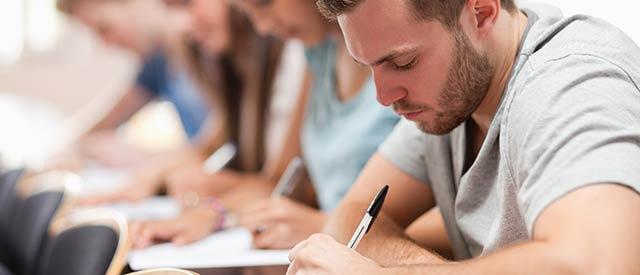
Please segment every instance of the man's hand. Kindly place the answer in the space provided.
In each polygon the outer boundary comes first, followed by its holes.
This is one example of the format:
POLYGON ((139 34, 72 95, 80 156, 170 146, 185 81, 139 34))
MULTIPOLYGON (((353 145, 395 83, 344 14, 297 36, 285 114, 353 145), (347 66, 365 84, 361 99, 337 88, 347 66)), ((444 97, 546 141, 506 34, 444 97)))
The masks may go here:
POLYGON ((317 234, 304 241, 294 247, 289 256, 291 263, 286 275, 313 274, 365 274, 370 275, 383 274, 383 269, 376 263, 344 245, 339 243, 329 236, 321 234, 317 234))
POLYGON ((321 232, 326 222, 327 216, 320 211, 286 198, 278 198, 276 199, 268 199, 250 206, 239 212, 238 219, 239 224, 254 233, 254 244, 257 248, 280 249, 291 248, 297 243, 307 238, 313 234, 321 232))

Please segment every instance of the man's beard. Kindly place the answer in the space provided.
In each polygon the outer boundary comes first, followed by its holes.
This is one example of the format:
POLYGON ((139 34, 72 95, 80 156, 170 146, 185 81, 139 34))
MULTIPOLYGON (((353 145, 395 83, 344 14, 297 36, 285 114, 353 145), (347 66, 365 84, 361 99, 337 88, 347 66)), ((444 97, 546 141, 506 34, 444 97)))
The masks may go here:
POLYGON ((453 55, 453 62, 449 70, 445 87, 441 93, 440 97, 437 101, 440 108, 432 108, 425 106, 418 106, 402 101, 394 104, 394 109, 413 110, 429 110, 436 111, 434 121, 420 121, 416 122, 419 129, 426 133, 438 135, 442 135, 447 134, 467 120, 480 104, 484 98, 491 82, 494 72, 494 67, 490 64, 486 55, 481 54, 474 49, 466 35, 462 31, 460 27, 452 31, 455 41, 455 47, 453 55))

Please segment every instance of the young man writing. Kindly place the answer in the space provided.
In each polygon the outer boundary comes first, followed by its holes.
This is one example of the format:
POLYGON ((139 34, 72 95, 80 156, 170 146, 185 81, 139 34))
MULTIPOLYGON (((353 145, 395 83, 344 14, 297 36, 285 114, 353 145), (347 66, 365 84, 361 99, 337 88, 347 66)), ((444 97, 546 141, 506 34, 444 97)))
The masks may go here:
POLYGON ((376 83, 378 102, 391 107, 405 119, 371 160, 350 192, 332 216, 326 230, 331 236, 317 235, 299 244, 291 253, 291 274, 640 274, 640 240, 640 107, 640 50, 629 38, 607 23, 585 16, 564 18, 558 10, 547 6, 524 5, 519 7, 511 0, 319 0, 319 7, 330 17, 338 20, 353 59, 372 68, 376 83), (414 219, 436 205, 440 208, 457 261, 448 262, 408 241, 401 232, 414 219), (381 216, 355 253, 343 245, 350 237, 371 197, 385 183, 391 187, 381 216))

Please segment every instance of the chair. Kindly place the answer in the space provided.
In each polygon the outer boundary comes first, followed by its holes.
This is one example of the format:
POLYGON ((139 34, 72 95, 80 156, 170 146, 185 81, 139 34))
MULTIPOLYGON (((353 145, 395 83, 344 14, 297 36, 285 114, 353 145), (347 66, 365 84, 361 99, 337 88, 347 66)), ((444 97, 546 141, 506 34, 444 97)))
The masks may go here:
MULTIPOLYGON (((14 207, 17 203, 18 197, 15 191, 15 188, 24 171, 22 170, 14 170, 0 175, 0 249, 0 259, 0 263, 8 264, 10 257, 9 240, 10 224, 11 226, 14 211, 14 207)), ((0 274, 6 274, 1 270, 4 268, 0 267, 0 274)), ((8 268, 4 267, 5 271, 8 268)))
POLYGON ((50 223, 53 218, 60 210, 65 197, 65 193, 63 185, 48 177, 49 173, 30 174, 21 169, 10 173, 4 179, 10 181, 2 186, 2 201, 0 208, 3 212, 0 216, 2 220, 2 233, 0 237, 4 252, 1 260, 5 269, 15 274, 33 274, 37 260, 40 256, 50 223), (46 187, 33 185, 29 182, 46 182, 47 180, 52 183, 46 187))
POLYGON ((0 263, 0 275, 13 275, 13 274, 7 267, 0 263))
POLYGON ((52 225, 52 235, 47 243, 37 274, 48 275, 62 274, 67 275, 101 274, 112 275, 121 274, 126 262, 126 256, 131 244, 129 237, 126 219, 121 213, 108 209, 91 209, 72 212, 56 220, 52 225))
POLYGON ((153 269, 131 273, 126 274, 129 275, 198 275, 198 273, 193 272, 185 270, 177 269, 165 268, 161 268, 159 269, 153 269))

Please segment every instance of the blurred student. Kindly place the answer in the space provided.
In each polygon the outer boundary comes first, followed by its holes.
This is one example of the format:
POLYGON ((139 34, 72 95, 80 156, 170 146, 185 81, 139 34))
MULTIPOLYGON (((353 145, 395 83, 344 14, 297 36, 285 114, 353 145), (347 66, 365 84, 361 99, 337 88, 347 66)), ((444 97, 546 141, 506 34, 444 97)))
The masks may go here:
POLYGON ((123 123, 150 101, 160 99, 169 101, 175 106, 185 131, 190 140, 194 143, 202 127, 206 128, 205 121, 209 112, 209 104, 203 99, 201 89, 194 81, 193 75, 188 75, 186 65, 180 58, 180 49, 184 44, 184 38, 187 27, 180 13, 168 8, 163 2, 154 0, 110 0, 106 1, 86 0, 58 0, 59 9, 84 23, 96 32, 106 43, 120 47, 133 53, 142 60, 143 64, 133 86, 108 113, 105 117, 100 120, 80 142, 79 153, 89 158, 94 158, 107 165, 124 166, 148 161, 153 154, 127 146, 116 138, 115 129, 123 123))
MULTIPOLYGON (((197 190, 200 185, 208 183, 218 189, 206 191, 213 192, 222 192, 226 187, 235 185, 244 181, 269 181, 269 176, 263 176, 261 172, 266 161, 267 148, 264 137, 267 133, 266 129, 268 121, 272 116, 270 108, 275 71, 279 63, 282 44, 273 39, 259 36, 252 31, 250 23, 244 16, 232 10, 222 1, 197 1, 198 8, 194 8, 193 31, 188 33, 186 47, 182 47, 178 56, 187 66, 187 71, 205 91, 205 98, 213 104, 212 126, 202 130, 193 146, 181 152, 165 156, 137 171, 130 183, 114 192, 84 198, 84 203, 99 203, 126 200, 138 200, 168 189, 171 193, 188 192, 190 188, 184 188, 184 184, 190 184, 197 190), (227 170, 213 175, 206 174, 201 167, 204 159, 222 145, 229 142, 238 145, 238 154, 227 170), (201 14, 199 10, 210 10, 211 14, 201 14), (235 173, 240 170, 249 174, 235 173)), ((276 163, 282 162, 284 166, 288 160, 274 160, 267 170, 283 170, 276 163)), ((299 91, 299 87, 291 88, 282 87, 283 91, 299 91)), ((282 118, 288 115, 277 114, 280 120, 277 124, 283 124, 282 118)), ((123 2, 121 1, 96 1, 101 2, 123 2)), ((290 110, 279 110, 286 113, 290 110)))
MULTIPOLYGON (((191 242, 202 238, 214 231, 222 229, 229 212, 233 212, 239 223, 255 233, 254 244, 260 248, 289 248, 314 233, 321 232, 325 224, 327 212, 332 211, 350 187, 368 159, 390 132, 399 119, 392 111, 379 106, 375 100, 375 88, 368 70, 357 64, 349 57, 337 26, 323 19, 312 1, 286 0, 256 2, 250 1, 238 1, 237 5, 249 14, 256 28, 263 34, 272 34, 284 39, 298 39, 304 44, 306 57, 311 75, 311 85, 308 90, 308 99, 300 104, 306 107, 304 119, 295 131, 300 135, 299 145, 314 188, 319 209, 305 203, 286 198, 269 199, 266 195, 262 200, 228 208, 225 202, 234 202, 233 192, 217 200, 221 202, 208 207, 218 215, 198 216, 187 211, 176 219, 143 223, 139 228, 139 236, 136 242, 136 247, 144 247, 158 240, 164 241, 169 240, 179 244, 191 242)), ((286 144, 293 147, 297 144, 286 144)))
MULTIPOLYGON (((305 97, 301 92, 306 81, 303 47, 299 42, 291 41, 286 43, 278 60, 270 58, 272 62, 277 60, 277 67, 262 68, 263 74, 253 76, 258 79, 267 78, 271 80, 253 84, 250 80, 228 82, 229 87, 213 93, 217 102, 229 103, 216 109, 222 110, 219 115, 227 118, 219 124, 219 131, 213 142, 218 146, 230 141, 238 145, 240 151, 231 166, 212 175, 204 173, 201 161, 174 168, 166 174, 166 187, 169 194, 182 200, 185 194, 196 194, 196 201, 185 202, 185 210, 177 220, 143 223, 136 231, 142 233, 149 231, 167 232, 179 242, 190 242, 208 235, 218 221, 221 208, 214 208, 217 204, 232 208, 268 196, 290 160, 300 154, 296 127, 303 116, 304 105, 305 97), (259 105, 248 100, 262 99, 259 105), (184 226, 192 223, 199 223, 197 227, 184 226), (215 196, 218 200, 208 199, 215 196)), ((197 0, 182 4, 190 13, 194 24, 193 36, 201 49, 197 54, 192 54, 192 64, 203 82, 212 85, 219 83, 220 76, 236 79, 247 74, 237 70, 249 69, 257 72, 262 64, 248 62, 258 60, 264 55, 265 48, 260 46, 259 41, 269 41, 275 43, 273 38, 262 37, 255 33, 248 19, 222 0, 197 0), (226 66, 216 68, 208 67, 216 63, 226 66)), ((149 238, 141 237, 137 243, 145 243, 149 238)))
MULTIPOLYGON (((212 104, 212 122, 201 130, 193 145, 180 152, 166 154, 151 161, 136 172, 128 184, 114 192, 92 196, 84 199, 84 203, 100 203, 127 200, 136 200, 151 196, 165 189, 169 172, 178 167, 199 167, 202 176, 202 161, 224 143, 232 142, 238 145, 238 155, 229 167, 242 171, 258 172, 265 161, 265 151, 262 138, 264 131, 271 94, 270 89, 275 69, 278 63, 282 44, 271 38, 260 37, 252 31, 250 23, 241 15, 232 11, 217 11, 219 6, 227 7, 219 1, 209 1, 214 14, 208 19, 210 24, 206 28, 198 27, 204 23, 195 20, 196 31, 188 36, 181 37, 184 42, 177 46, 177 61, 186 65, 187 71, 204 91, 204 99, 212 104), (201 43, 196 44, 194 39, 201 43)), ((74 10, 97 6, 113 2, 114 8, 135 0, 110 0, 106 1, 88 0, 78 0, 74 10)), ((232 173, 221 173, 207 179, 219 183, 217 186, 223 186, 230 182, 234 183, 241 180, 232 173)), ((138 18, 146 16, 146 10, 136 10, 138 18)), ((137 6, 134 2, 129 6, 137 6)))

